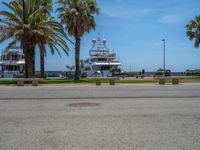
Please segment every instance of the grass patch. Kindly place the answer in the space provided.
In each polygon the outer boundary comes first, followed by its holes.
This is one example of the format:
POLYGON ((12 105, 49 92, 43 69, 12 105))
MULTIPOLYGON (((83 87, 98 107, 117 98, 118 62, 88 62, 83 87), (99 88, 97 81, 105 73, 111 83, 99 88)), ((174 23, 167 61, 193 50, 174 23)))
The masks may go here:
POLYGON ((39 81, 40 84, 57 84, 72 83, 94 83, 96 82, 90 79, 84 78, 83 78, 78 81, 77 81, 73 79, 59 78, 49 78, 39 81))
MULTIPOLYGON (((95 80, 90 79, 86 78, 82 78, 78 81, 74 80, 74 79, 58 78, 49 78, 39 81, 39 84, 95 84, 95 80)), ((155 84, 159 82, 156 80, 140 80, 136 79, 134 80, 116 80, 116 83, 121 84, 148 84, 155 83, 155 84)), ((0 79, 0 85, 3 85, 16 84, 16 81, 14 81, 6 79, 0 79)), ((102 83, 104 83, 108 84, 110 82, 107 80, 103 80, 102 83)), ((171 83, 171 81, 166 81, 166 83, 171 83)))
MULTIPOLYGON (((82 83, 86 83, 84 84, 88 83, 92 84, 93 82, 95 85, 95 80, 90 79, 86 78, 83 78, 78 81, 71 79, 61 78, 51 79, 53 78, 50 78, 40 81, 40 84, 61 84, 70 83, 75 84, 80 83, 78 84, 82 83)), ((158 81, 154 80, 116 80, 116 83, 125 84, 132 84, 136 83, 134 84, 141 83, 158 83, 158 81)), ((109 81, 107 80, 102 80, 102 83, 109 83, 109 81)))
POLYGON ((144 84, 149 83, 158 83, 158 81, 154 80, 117 80, 116 83, 127 84, 135 84, 133 83, 137 84, 144 83, 144 84))
POLYGON ((200 77, 198 76, 187 76, 186 79, 191 80, 200 80, 200 77))
POLYGON ((16 81, 8 80, 1 80, 0 78, 0 85, 7 85, 12 84, 16 84, 16 81))

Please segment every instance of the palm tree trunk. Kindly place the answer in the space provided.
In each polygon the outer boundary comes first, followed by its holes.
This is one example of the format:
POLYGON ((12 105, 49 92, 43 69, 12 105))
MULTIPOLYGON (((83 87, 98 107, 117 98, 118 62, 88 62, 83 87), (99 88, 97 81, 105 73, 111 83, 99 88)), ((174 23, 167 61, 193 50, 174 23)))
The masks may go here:
POLYGON ((75 80, 80 80, 80 44, 81 38, 78 36, 76 36, 75 39, 76 40, 75 43, 75 67, 76 65, 75 74, 75 80))
POLYGON ((41 51, 40 54, 40 77, 44 79, 45 77, 45 65, 44 56, 44 52, 41 51))
POLYGON ((34 56, 35 50, 35 46, 30 44, 29 42, 29 44, 25 43, 26 44, 28 45, 25 45, 25 77, 28 78, 33 78, 35 75, 34 60, 35 62, 34 58, 35 60, 34 56))
POLYGON ((31 51, 28 51, 27 54, 28 55, 24 57, 26 57, 26 62, 24 62, 28 65, 26 65, 27 69, 26 68, 27 71, 27 73, 26 76, 27 74, 26 78, 33 78, 34 76, 34 68, 33 70, 34 66, 33 61, 33 56, 31 51))
POLYGON ((27 53, 27 49, 23 40, 23 51, 25 59, 25 70, 24 75, 25 73, 24 77, 27 78, 28 78, 28 60, 27 53))
POLYGON ((30 46, 31 56, 32 64, 31 65, 32 69, 31 76, 34 77, 35 77, 35 45, 33 44, 31 45, 30 46))
POLYGON ((35 47, 33 51, 33 56, 32 60, 33 62, 33 74, 35 77, 35 47))

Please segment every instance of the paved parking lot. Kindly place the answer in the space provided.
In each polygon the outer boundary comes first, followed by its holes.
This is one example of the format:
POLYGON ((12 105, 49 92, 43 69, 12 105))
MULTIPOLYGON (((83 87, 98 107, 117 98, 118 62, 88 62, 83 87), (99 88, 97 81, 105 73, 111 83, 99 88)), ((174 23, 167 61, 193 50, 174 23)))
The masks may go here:
POLYGON ((68 85, 58 86, 54 85, 34 87, 28 86, 23 87, 7 86, 0 86, 0 150, 200 150, 200 84, 184 84, 182 85, 166 85, 162 86, 156 85, 118 85, 110 87, 106 85, 97 87, 92 85, 68 85))

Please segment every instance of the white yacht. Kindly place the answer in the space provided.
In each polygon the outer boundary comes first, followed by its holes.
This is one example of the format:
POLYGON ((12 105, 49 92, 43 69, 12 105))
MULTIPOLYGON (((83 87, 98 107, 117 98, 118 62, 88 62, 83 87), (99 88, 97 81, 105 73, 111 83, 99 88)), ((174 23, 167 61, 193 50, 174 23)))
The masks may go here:
POLYGON ((21 49, 17 47, 15 47, 11 48, 12 49, 2 51, 0 57, 0 71, 1 77, 6 78, 13 78, 17 76, 18 75, 23 75, 24 73, 25 64, 24 55, 21 49))
POLYGON ((108 42, 104 39, 101 39, 99 36, 97 39, 93 39, 92 42, 93 45, 91 50, 89 52, 90 57, 89 58, 85 60, 85 71, 89 77, 95 76, 99 76, 103 77, 112 76, 112 74, 110 70, 114 67, 118 68, 121 64, 117 58, 115 53, 110 53, 110 49, 109 51, 106 45, 107 43, 108 42))

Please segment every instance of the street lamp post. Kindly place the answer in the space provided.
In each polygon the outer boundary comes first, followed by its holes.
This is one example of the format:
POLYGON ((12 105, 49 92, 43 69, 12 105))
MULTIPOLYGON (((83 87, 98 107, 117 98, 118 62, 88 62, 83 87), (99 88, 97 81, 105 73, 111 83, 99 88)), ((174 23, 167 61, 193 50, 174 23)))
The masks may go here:
POLYGON ((161 40, 163 41, 163 67, 164 71, 163 74, 164 76, 166 71, 165 68, 166 70, 165 61, 165 54, 166 46, 166 42, 165 44, 166 40, 165 39, 161 40))

